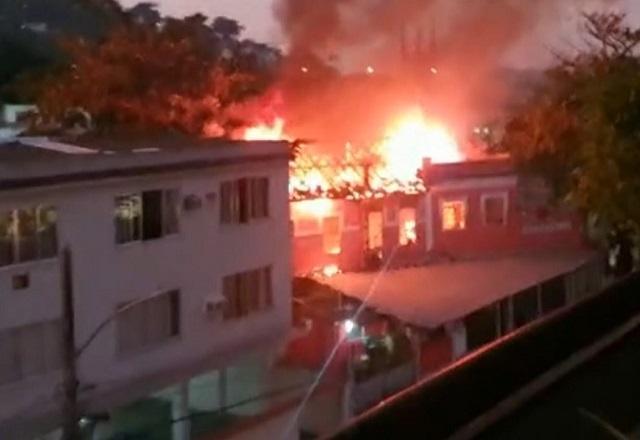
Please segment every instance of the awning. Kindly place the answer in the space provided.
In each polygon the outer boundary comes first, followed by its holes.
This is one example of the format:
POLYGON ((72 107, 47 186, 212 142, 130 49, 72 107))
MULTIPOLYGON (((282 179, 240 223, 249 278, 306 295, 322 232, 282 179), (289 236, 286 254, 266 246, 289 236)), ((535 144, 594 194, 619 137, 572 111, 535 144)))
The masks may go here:
POLYGON ((405 322, 422 327, 435 328, 443 324, 454 321, 495 302, 560 275, 573 271, 594 258, 596 254, 591 251, 576 251, 521 255, 490 259, 434 264, 422 267, 392 270, 383 274, 373 273, 347 273, 325 280, 327 284, 348 296, 366 302, 368 306, 380 313, 391 315, 405 322))

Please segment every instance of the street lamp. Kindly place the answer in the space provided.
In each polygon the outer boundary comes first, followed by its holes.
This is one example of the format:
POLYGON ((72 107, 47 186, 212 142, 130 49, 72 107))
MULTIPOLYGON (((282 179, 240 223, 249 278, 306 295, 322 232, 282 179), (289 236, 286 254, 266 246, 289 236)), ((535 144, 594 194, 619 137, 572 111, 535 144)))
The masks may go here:
POLYGON ((63 380, 63 427, 62 440, 80 440, 79 422, 78 395, 79 383, 77 373, 77 363, 78 359, 108 325, 116 319, 118 315, 130 309, 143 302, 161 295, 161 291, 118 307, 98 325, 82 345, 76 348, 75 331, 75 323, 72 256, 70 248, 66 246, 61 253, 61 279, 63 320, 62 324, 63 342, 63 369, 64 373, 63 380))
POLYGON ((343 328, 346 334, 350 335, 354 330, 356 326, 355 322, 353 320, 349 319, 347 319, 347 320, 343 322, 343 328))

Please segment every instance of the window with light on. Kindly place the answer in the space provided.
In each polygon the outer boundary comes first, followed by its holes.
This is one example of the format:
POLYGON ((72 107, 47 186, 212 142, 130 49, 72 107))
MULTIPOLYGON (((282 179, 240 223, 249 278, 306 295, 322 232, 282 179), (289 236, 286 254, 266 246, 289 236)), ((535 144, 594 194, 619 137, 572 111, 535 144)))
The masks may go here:
POLYGON ((465 201, 461 200, 455 200, 453 201, 444 201, 441 208, 442 226, 444 231, 451 231, 462 230, 466 229, 467 206, 465 201))

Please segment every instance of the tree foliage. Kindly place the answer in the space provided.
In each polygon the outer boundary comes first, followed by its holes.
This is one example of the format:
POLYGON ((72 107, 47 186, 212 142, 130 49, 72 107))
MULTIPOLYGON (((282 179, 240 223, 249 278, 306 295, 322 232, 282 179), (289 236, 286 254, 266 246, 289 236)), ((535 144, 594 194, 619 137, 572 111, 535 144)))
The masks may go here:
POLYGON ((637 228, 640 224, 640 99, 640 60, 636 50, 640 44, 640 31, 624 25, 624 14, 589 14, 584 16, 585 49, 571 56, 558 55, 558 64, 548 71, 548 80, 534 98, 518 111, 508 124, 501 147, 510 153, 523 170, 544 175, 552 182, 557 195, 566 199, 596 220, 605 228, 619 228, 625 225, 637 228))
POLYGON ((24 96, 35 96, 40 111, 39 126, 50 126, 65 120, 70 110, 81 109, 91 115, 95 127, 100 130, 122 129, 135 131, 170 130, 191 134, 223 135, 242 124, 237 112, 229 112, 237 104, 261 92, 271 81, 270 72, 255 63, 256 56, 272 50, 266 46, 255 43, 248 48, 234 38, 240 33, 221 37, 213 25, 223 23, 228 32, 234 25, 238 32, 243 28, 231 19, 215 19, 210 26, 207 16, 198 14, 181 19, 166 17, 159 23, 153 3, 144 3, 127 11, 131 20, 115 28, 103 39, 97 42, 82 38, 67 38, 60 43, 69 61, 40 78, 25 77, 17 87, 24 96))
POLYGON ((125 15, 116 0, 0 0, 0 100, 14 101, 20 99, 7 85, 22 75, 48 68, 64 60, 64 54, 56 45, 56 36, 79 37, 94 41, 103 37, 108 30, 125 19, 125 15))

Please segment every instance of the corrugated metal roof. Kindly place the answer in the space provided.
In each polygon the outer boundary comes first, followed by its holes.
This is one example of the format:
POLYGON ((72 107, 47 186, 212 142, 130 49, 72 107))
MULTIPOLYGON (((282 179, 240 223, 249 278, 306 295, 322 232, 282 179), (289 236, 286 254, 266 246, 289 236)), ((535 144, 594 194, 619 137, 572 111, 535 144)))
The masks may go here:
POLYGON ((382 313, 392 315, 405 322, 424 327, 433 328, 464 317, 473 312, 502 299, 557 276, 574 270, 595 256, 593 251, 582 251, 513 256, 492 259, 436 264, 424 267, 393 270, 380 275, 376 273, 352 273, 339 275, 325 282, 333 288, 361 301, 367 299, 367 305, 382 313), (369 296, 370 289, 375 285, 373 293, 369 296))

